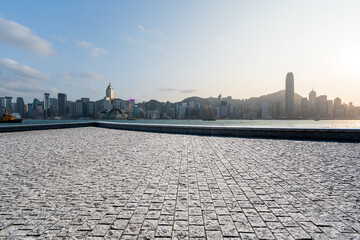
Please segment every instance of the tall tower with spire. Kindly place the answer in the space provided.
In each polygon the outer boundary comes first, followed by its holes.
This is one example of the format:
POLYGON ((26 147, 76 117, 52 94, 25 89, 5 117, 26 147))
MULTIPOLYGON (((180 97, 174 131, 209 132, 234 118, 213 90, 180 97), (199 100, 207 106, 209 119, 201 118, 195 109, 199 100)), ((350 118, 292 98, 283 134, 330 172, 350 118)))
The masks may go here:
POLYGON ((106 90, 106 98, 109 98, 112 102, 114 99, 114 95, 113 91, 114 93, 113 86, 112 88, 110 81, 109 84, 106 90))
POLYGON ((288 72, 286 76, 286 80, 285 97, 285 101, 286 117, 289 118, 293 118, 294 116, 294 110, 295 106, 294 101, 294 76, 292 72, 288 72))

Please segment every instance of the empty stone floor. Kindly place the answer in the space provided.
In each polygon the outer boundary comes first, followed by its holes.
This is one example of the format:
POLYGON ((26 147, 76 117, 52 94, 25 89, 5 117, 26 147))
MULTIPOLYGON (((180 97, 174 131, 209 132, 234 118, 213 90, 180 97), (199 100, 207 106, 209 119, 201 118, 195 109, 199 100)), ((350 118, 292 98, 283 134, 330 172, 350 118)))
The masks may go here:
POLYGON ((198 136, 137 132, 88 127, 82 128, 9 133, 0 133, 0 239, 7 239, 224 239, 360 239, 360 143, 319 142, 198 136))

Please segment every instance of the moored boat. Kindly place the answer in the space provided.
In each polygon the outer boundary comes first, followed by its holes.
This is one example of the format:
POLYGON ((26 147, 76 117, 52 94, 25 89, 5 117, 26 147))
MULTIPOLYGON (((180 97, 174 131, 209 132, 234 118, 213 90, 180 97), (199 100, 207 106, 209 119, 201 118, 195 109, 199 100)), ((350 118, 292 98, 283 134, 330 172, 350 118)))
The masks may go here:
POLYGON ((5 113, 4 115, 0 117, 0 123, 21 123, 22 121, 21 117, 19 113, 8 114, 6 107, 5 109, 5 113))

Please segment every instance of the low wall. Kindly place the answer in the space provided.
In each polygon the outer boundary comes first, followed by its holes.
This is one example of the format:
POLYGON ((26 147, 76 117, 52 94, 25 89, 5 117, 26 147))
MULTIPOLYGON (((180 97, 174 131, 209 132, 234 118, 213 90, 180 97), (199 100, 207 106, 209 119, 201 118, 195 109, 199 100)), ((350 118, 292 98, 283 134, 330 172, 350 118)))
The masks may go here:
POLYGON ((215 126, 183 125, 159 124, 148 124, 126 123, 104 122, 100 121, 96 122, 61 123, 51 124, 28 125, 0 126, 0 132, 14 132, 21 131, 44 130, 68 128, 89 127, 100 127, 104 128, 128 130, 134 131, 155 132, 162 133, 185 134, 216 136, 227 136, 233 137, 256 138, 283 139, 311 140, 316 141, 337 141, 360 142, 360 129, 356 129, 312 128, 270 128, 248 127, 215 126))
POLYGON ((217 136, 246 137, 244 138, 261 138, 284 139, 312 140, 319 141, 317 140, 326 141, 339 141, 360 142, 360 129, 355 129, 311 128, 270 128, 248 127, 215 126, 184 125, 158 124, 142 124, 102 122, 97 122, 97 126, 106 128, 128 130, 165 133, 186 134, 217 136))
POLYGON ((96 122, 77 122, 75 123, 60 123, 48 124, 20 125, 12 125, 0 126, 0 133, 5 132, 15 132, 24 131, 43 130, 57 129, 70 128, 87 127, 92 126, 96 126, 96 122))

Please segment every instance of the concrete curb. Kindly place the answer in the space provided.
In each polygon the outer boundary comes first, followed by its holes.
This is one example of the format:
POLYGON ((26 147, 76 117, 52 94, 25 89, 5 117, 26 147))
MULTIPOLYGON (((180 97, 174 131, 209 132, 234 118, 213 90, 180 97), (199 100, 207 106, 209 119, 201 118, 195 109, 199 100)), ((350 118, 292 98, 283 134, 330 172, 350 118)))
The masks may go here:
POLYGON ((92 122, 84 122, 78 123, 80 122, 74 123, 62 123, 46 124, 22 125, 4 126, 0 126, 0 133, 9 132, 29 131, 40 130, 62 129, 65 128, 75 128, 84 127, 97 126, 96 122, 92 122))
POLYGON ((286 139, 288 139, 322 141, 337 141, 356 142, 360 142, 360 129, 320 128, 268 128, 246 127, 216 126, 181 125, 161 124, 144 124, 101 122, 97 122, 97 126, 105 128, 139 131, 164 133, 181 134, 203 135, 212 136, 218 136, 252 138, 286 139))
POLYGON ((90 127, 100 127, 105 128, 138 131, 163 133, 201 135, 212 136, 238 137, 249 138, 287 139, 321 141, 335 141, 360 142, 360 129, 318 128, 268 128, 246 127, 216 126, 181 125, 163 124, 147 124, 125 123, 120 123, 97 121, 92 122, 76 123, 47 124, 31 125, 5 126, 0 126, 0 133, 9 132, 58 129, 67 128, 90 127))

